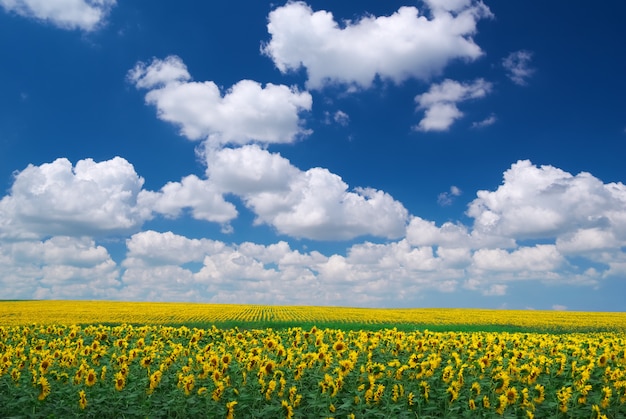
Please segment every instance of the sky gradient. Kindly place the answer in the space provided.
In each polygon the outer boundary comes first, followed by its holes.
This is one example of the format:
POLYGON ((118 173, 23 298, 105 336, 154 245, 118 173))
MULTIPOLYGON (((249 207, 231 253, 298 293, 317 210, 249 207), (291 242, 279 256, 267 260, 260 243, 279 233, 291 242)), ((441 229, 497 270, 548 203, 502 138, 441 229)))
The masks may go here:
POLYGON ((468 307, 594 311, 626 311, 626 107, 625 4, 614 2, 582 8, 563 1, 534 5, 521 1, 428 0, 416 2, 246 2, 202 5, 189 0, 148 4, 118 0, 0 0, 0 173, 0 299, 89 299, 401 307, 468 307))

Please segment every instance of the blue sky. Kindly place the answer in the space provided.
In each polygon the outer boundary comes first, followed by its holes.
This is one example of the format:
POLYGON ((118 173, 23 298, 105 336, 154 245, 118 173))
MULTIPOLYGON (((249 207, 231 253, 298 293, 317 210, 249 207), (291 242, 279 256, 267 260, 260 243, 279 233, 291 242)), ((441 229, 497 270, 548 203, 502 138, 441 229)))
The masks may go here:
POLYGON ((577 8, 566 2, 541 3, 461 0, 330 2, 159 2, 149 5, 121 0, 0 0, 0 183, 0 298, 101 299, 400 307, 464 307, 625 311, 626 282, 626 83, 625 28, 622 21, 626 6, 619 2, 577 8))

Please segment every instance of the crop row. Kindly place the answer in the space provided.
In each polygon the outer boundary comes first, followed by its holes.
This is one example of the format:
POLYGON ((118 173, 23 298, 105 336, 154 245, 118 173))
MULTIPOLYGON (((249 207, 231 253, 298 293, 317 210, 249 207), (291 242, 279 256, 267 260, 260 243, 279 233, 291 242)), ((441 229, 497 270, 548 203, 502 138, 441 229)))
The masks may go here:
POLYGON ((196 323, 221 324, 229 322, 249 323, 254 322, 308 324, 402 325, 406 324, 435 325, 485 325, 528 330, 603 330, 626 331, 626 313, 594 313, 576 312, 467 309, 388 309, 302 306, 278 306, 223 304, 163 303, 113 302, 107 301, 18 301, 14 302, 0 302, 0 325, 57 324, 102 324, 185 324, 196 323))

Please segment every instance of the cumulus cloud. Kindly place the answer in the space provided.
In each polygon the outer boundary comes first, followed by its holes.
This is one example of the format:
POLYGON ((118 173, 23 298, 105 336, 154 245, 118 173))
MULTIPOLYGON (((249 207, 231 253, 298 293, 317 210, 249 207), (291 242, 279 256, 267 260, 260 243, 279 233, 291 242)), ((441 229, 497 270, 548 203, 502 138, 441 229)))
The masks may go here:
POLYGON ((529 79, 535 71, 534 69, 529 66, 532 59, 532 52, 524 50, 519 50, 511 53, 503 59, 502 64, 507 72, 507 76, 516 84, 521 85, 526 85, 529 79))
POLYGON ((210 181, 223 193, 233 193, 241 196, 247 206, 253 210, 257 217, 255 222, 271 225, 280 233, 296 237, 324 240, 335 239, 350 239, 358 236, 369 235, 391 238, 400 237, 404 231, 408 215, 407 210, 387 193, 370 188, 356 188, 348 191, 348 186, 339 176, 321 168, 313 168, 302 172, 278 154, 269 152, 256 145, 248 145, 243 147, 210 151, 207 155, 207 174, 210 181))
POLYGON ((237 217, 238 213, 234 205, 226 201, 223 196, 210 182, 201 179, 194 175, 185 176, 180 182, 169 182, 157 192, 147 191, 142 191, 140 198, 141 205, 165 216, 171 218, 176 218, 180 216, 183 209, 189 208, 194 219, 225 224, 237 217))
POLYGON ((564 258, 558 251, 554 245, 537 245, 532 247, 522 247, 511 252, 501 249, 480 249, 475 252, 473 256, 474 262, 474 267, 479 270, 484 270, 502 272, 554 271, 564 263, 564 258))
POLYGON ((307 92, 300 92, 297 88, 268 83, 264 86, 253 80, 241 80, 223 93, 213 81, 197 82, 193 81, 185 65, 179 57, 170 56, 162 60, 156 58, 149 64, 139 62, 128 74, 127 79, 139 89, 148 89, 145 103, 156 106, 158 118, 179 125, 181 134, 192 140, 208 140, 215 145, 230 144, 244 144, 252 142, 269 143, 290 143, 308 135, 312 132, 304 128, 304 120, 299 117, 302 112, 311 110, 313 97, 307 92))
MULTIPOLYGON (((626 186, 621 183, 605 183, 588 173, 582 172, 575 176, 560 169, 547 165, 537 167, 527 160, 520 160, 504 173, 504 183, 494 191, 478 191, 476 199, 470 203, 467 214, 474 218, 474 229, 480 232, 521 239, 533 239, 559 237, 561 247, 575 246, 575 234, 597 235, 601 231, 612 231, 616 239, 623 243, 626 238, 626 186), (593 229, 586 234, 578 231, 587 229, 593 229)), ((610 240, 605 236, 600 241, 610 240)))
POLYGON ((246 242, 236 245, 227 245, 221 242, 204 239, 191 239, 168 232, 164 233, 149 231, 136 234, 127 241, 128 251, 120 292, 128 298, 136 295, 158 300, 183 298, 219 302, 275 303, 309 304, 313 301, 322 304, 345 304, 348 297, 351 304, 370 305, 388 305, 394 302, 414 299, 417 291, 431 289, 447 292, 455 289, 462 271, 448 264, 447 259, 437 257, 430 247, 413 247, 404 240, 387 244, 362 243, 349 247, 347 256, 335 255, 328 257, 316 251, 302 253, 283 241, 267 245, 246 242), (202 261, 201 266, 195 269, 184 267, 186 263, 202 261))
POLYGON ((189 176, 156 192, 141 190, 141 181, 127 161, 118 158, 105 162, 81 161, 74 167, 63 159, 18 173, 12 192, 0 201, 4 237, 0 239, 0 283, 7 298, 103 298, 297 304, 346 304, 372 306, 414 304, 427 292, 453 292, 461 289, 493 297, 505 296, 513 281, 535 281, 592 286, 609 277, 618 277, 626 271, 626 258, 622 250, 626 242, 626 188, 620 183, 604 184, 586 172, 575 176, 550 166, 535 167, 528 161, 519 161, 504 173, 504 183, 493 192, 480 191, 467 212, 475 220, 472 227, 455 221, 441 224, 408 214, 401 204, 379 190, 350 189, 338 176, 317 167, 303 172, 277 153, 271 153, 255 144, 241 147, 207 150, 207 179, 189 176), (77 233, 86 231, 78 214, 86 213, 100 228, 94 234, 116 231, 119 221, 129 219, 129 214, 140 215, 134 222, 139 224, 152 211, 175 217, 185 208, 214 215, 220 213, 210 199, 234 193, 257 217, 256 222, 271 225, 281 234, 316 239, 343 239, 366 235, 383 237, 392 240, 378 244, 368 241, 352 244, 344 252, 325 255, 316 251, 294 250, 285 240, 270 244, 248 243, 230 244, 206 238, 194 239, 170 232, 144 231, 133 234, 126 242, 127 255, 120 265, 113 261, 103 245, 77 233), (532 221, 558 207, 565 218, 548 223, 532 221), (58 206, 70 196, 80 203, 70 211, 58 206), (111 208, 96 199, 101 191, 109 197, 111 208), (531 226, 532 238, 525 235, 518 222, 531 226), (38 214, 22 214, 32 208, 46 208, 38 214), (593 255, 594 267, 580 262, 593 255), (541 238, 542 244, 525 244, 534 238, 541 238), (42 225, 57 225, 55 232, 42 225), (35 222, 36 216, 48 218, 35 222), (517 216, 531 217, 520 221, 517 216))
POLYGON ((457 108, 457 103, 473 99, 481 98, 485 96, 491 91, 492 84, 482 79, 478 79, 469 84, 447 79, 441 83, 431 85, 429 91, 415 97, 415 100, 418 104, 417 110, 425 110, 424 117, 414 129, 421 131, 443 131, 448 130, 455 120, 461 118, 464 114, 457 108))
POLYGON ((22 171, 16 174, 10 192, 0 200, 0 238, 39 238, 55 235, 86 235, 113 234, 135 230, 150 216, 150 210, 138 205, 138 198, 144 181, 135 171, 133 166, 123 158, 116 157, 110 160, 99 162, 88 159, 78 161, 74 167, 69 160, 63 158, 38 166, 30 165, 22 171))
POLYGON ((124 266, 136 266, 137 262, 141 262, 141 266, 146 266, 176 264, 183 264, 191 262, 202 262, 206 255, 218 253, 225 248, 224 243, 208 239, 192 239, 169 232, 161 233, 151 230, 135 233, 134 235, 125 242, 128 250, 124 266))
POLYGON ((5 11, 17 14, 21 16, 47 22, 64 29, 78 29, 87 31, 91 31, 97 29, 108 15, 112 7, 116 6, 116 0, 47 0, 43 1, 39 0, 0 0, 0 5, 5 11))
POLYGON ((444 223, 441 227, 437 227, 433 221, 429 221, 413 215, 407 227, 406 234, 406 238, 409 243, 416 246, 433 246, 456 247, 471 247, 471 235, 467 228, 460 224, 456 224, 449 222, 444 223))
POLYGON ((491 12, 482 2, 470 1, 428 1, 430 19, 414 7, 402 7, 390 16, 365 16, 355 22, 349 21, 338 23, 329 11, 314 11, 305 2, 290 2, 269 13, 267 29, 272 39, 262 47, 262 52, 272 59, 277 68, 283 73, 305 67, 308 76, 307 88, 319 89, 330 83, 336 83, 368 88, 377 77, 399 83, 409 78, 426 80, 440 73, 449 62, 455 59, 474 60, 482 55, 482 51, 472 38, 479 20, 491 16, 491 12))
POLYGON ((56 236, 44 241, 28 241, 4 242, 0 247, 0 284, 3 290, 3 298, 13 298, 18 299, 35 298, 110 298, 116 295, 120 284, 118 267, 104 247, 96 244, 92 239, 81 237, 56 236))

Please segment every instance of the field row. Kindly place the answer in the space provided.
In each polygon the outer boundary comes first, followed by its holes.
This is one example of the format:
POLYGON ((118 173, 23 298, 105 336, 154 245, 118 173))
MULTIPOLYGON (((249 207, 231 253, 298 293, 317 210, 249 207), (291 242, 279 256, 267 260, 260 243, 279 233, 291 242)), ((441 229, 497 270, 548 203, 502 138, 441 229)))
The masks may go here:
POLYGON ((251 330, 154 326, 88 326, 51 324, 36 326, 1 326, 0 334, 0 416, 59 417, 82 415, 96 417, 308 417, 507 417, 564 417, 581 418, 626 417, 626 335, 614 332, 561 334, 404 331, 386 329, 375 332, 312 328, 258 329, 251 330))
POLYGON ((185 324, 202 323, 211 324, 256 322, 277 323, 314 323, 318 324, 395 325, 411 324, 424 325, 482 325, 499 326, 529 330, 543 329, 548 330, 564 329, 569 330, 626 330, 626 313, 603 313, 465 309, 378 309, 306 306, 282 306, 180 303, 148 303, 93 301, 9 301, 0 303, 0 325, 55 324, 104 324, 185 324))

